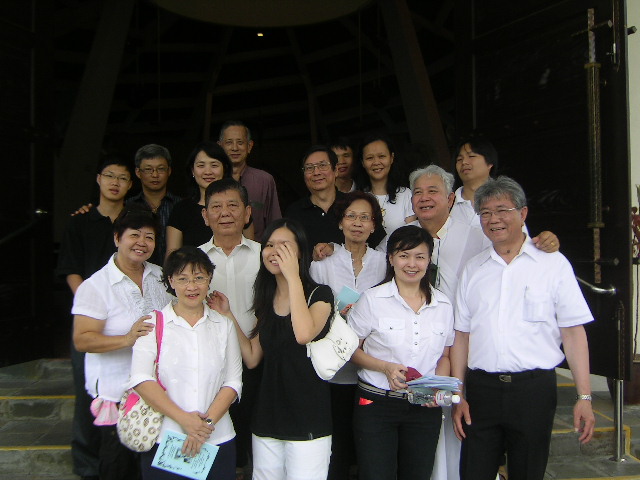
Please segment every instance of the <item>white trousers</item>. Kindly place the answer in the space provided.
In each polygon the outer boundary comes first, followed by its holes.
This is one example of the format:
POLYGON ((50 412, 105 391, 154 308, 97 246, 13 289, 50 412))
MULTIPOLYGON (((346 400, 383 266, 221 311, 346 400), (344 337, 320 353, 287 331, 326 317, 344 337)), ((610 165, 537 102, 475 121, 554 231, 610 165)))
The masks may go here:
POLYGON ((326 480, 331 452, 331 436, 322 437, 317 439, 305 441, 288 441, 252 435, 253 463, 253 480, 326 480))

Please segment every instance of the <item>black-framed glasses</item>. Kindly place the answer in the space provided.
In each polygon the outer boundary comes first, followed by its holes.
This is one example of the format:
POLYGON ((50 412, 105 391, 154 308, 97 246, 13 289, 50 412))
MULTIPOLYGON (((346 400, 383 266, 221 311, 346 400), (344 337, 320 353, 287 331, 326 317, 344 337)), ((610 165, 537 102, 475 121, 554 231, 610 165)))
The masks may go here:
POLYGON ((160 166, 156 167, 149 167, 139 168, 140 171, 146 175, 151 175, 156 172, 159 174, 166 174, 168 171, 168 167, 164 166, 160 166))
POLYGON ((308 164, 302 167, 302 171, 306 174, 311 174, 315 171, 316 167, 320 172, 325 172, 330 170, 332 165, 328 162, 318 162, 320 163, 312 164, 308 164))

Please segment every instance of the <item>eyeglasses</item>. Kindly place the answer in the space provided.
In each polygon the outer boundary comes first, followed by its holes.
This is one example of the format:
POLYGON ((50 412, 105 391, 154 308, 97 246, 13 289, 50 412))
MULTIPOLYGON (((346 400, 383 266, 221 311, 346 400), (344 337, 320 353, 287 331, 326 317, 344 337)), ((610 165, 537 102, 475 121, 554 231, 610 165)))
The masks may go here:
POLYGON ((130 178, 126 176, 117 176, 111 173, 101 173, 100 175, 105 178, 109 181, 113 181, 114 179, 119 183, 128 183, 130 180, 130 178))
POLYGON ((188 285, 189 283, 193 283, 197 285, 203 285, 208 283, 211 277, 208 276, 197 276, 192 279, 185 277, 172 278, 173 283, 179 286, 184 287, 188 285))
POLYGON ((520 210, 516 207, 508 208, 509 209, 504 208, 493 211, 487 210, 482 211, 478 214, 483 221, 487 221, 494 215, 499 219, 503 219, 507 217, 508 213, 515 210, 520 210))
POLYGON ((158 166, 160 167, 151 167, 139 168, 139 170, 143 173, 147 175, 151 175, 155 172, 156 172, 161 175, 162 174, 164 174, 168 172, 168 167, 162 166, 158 166))
POLYGON ((343 218, 344 218, 351 222, 355 221, 357 219, 361 221, 362 222, 368 222, 372 220, 372 219, 371 215, 367 214, 360 214, 360 215, 353 213, 348 213, 346 214, 345 214, 343 218))
POLYGON ((319 162, 321 163, 312 164, 308 164, 303 167, 302 166, 302 171, 306 174, 313 174, 316 168, 321 172, 325 172, 330 170, 331 168, 331 164, 327 162, 319 162))

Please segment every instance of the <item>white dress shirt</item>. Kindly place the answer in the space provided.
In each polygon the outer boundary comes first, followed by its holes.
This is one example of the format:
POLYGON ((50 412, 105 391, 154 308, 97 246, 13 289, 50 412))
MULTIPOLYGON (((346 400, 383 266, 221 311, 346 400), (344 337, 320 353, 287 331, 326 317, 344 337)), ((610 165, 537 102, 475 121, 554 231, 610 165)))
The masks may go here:
MULTIPOLYGON (((310 269, 310 275, 318 284, 326 284, 331 288, 336 299, 344 285, 361 294, 366 290, 380 283, 385 277, 387 262, 387 256, 383 253, 367 247, 366 252, 362 260, 363 267, 358 276, 354 275, 351 252, 343 246, 334 245, 334 254, 321 261, 312 261, 310 269)), ((349 362, 331 379, 329 383, 342 384, 357 384, 357 367, 349 362)))
MULTIPOLYGON (((134 323, 142 316, 155 309, 161 309, 171 298, 161 280, 162 270, 156 265, 144 262, 143 282, 142 280, 143 291, 117 267, 114 261, 116 254, 114 254, 106 265, 80 285, 74 297, 72 314, 86 316, 104 322, 103 334, 108 336, 123 335, 128 333, 134 323)), ((85 388, 92 397, 98 397, 115 402, 119 402, 126 388, 131 364, 131 347, 102 353, 86 353, 85 358, 85 388)))
MULTIPOLYGON (((366 291, 361 297, 349 314, 348 321, 360 339, 365 339, 363 346, 365 352, 375 358, 412 367, 424 375, 433 374, 446 346, 451 346, 454 340, 452 304, 446 296, 435 289, 431 290, 432 296, 431 303, 423 305, 416 314, 400 295, 394 279, 392 281, 366 291)), ((382 389, 389 390, 389 385, 385 374, 365 369, 358 369, 358 375, 363 381, 382 389)))
POLYGON ((572 267, 566 258, 559 252, 549 254, 539 251, 527 236, 519 253, 508 265, 491 247, 472 259, 465 267, 457 292, 455 329, 464 332, 469 332, 469 345, 468 366, 472 369, 480 369, 491 372, 517 372, 539 368, 544 369, 554 368, 565 358, 560 348, 561 340, 560 327, 571 327, 591 322, 593 318, 576 280, 572 267))
POLYGON ((213 239, 199 247, 208 255, 215 267, 209 291, 218 290, 228 297, 231 309, 245 335, 249 336, 256 323, 256 318, 252 309, 253 299, 253 288, 261 261, 261 245, 257 242, 248 239, 242 236, 241 243, 227 256, 224 251, 213 243, 213 239))
MULTIPOLYGON (((164 320, 164 328, 159 361, 159 377, 172 401, 187 412, 196 411, 205 413, 222 387, 231 387, 240 397, 242 382, 242 366, 240 349, 233 322, 226 317, 204 306, 204 315, 193 327, 185 320, 176 314, 171 303, 162 309, 164 320)), ((133 387, 145 381, 154 381, 154 363, 157 353, 156 335, 152 333, 138 339, 134 347, 129 387, 133 387)), ((216 424, 213 432, 207 443, 215 445, 228 441, 235 437, 235 431, 228 410, 216 424)), ((165 431, 170 430, 184 433, 179 424, 165 415, 158 441, 162 439, 165 431)), ((156 319, 153 313, 153 319, 148 321, 155 325, 156 319)))
POLYGON ((390 203, 387 195, 374 195, 377 199, 383 214, 383 225, 387 235, 391 234, 396 229, 406 224, 405 219, 410 216, 414 215, 411 199, 412 195, 408 188, 402 187, 397 191, 395 203, 390 203))

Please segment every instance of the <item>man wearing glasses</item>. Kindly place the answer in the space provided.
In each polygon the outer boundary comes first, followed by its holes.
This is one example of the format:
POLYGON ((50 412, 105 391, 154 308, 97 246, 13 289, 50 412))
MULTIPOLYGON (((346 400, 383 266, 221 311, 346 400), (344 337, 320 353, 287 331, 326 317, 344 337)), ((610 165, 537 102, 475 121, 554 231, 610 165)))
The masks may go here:
POLYGON ((157 215, 162 228, 156 238, 156 247, 150 261, 157 264, 162 265, 166 249, 165 231, 169 216, 174 206, 181 198, 167 191, 168 180, 171 174, 171 154, 165 147, 155 144, 150 144, 139 148, 135 155, 135 174, 141 180, 142 192, 128 199, 127 203, 139 203, 147 206, 157 215))
POLYGON ((479 216, 482 229, 492 245, 470 260, 465 266, 457 288, 455 311, 456 340, 450 354, 452 374, 465 382, 464 397, 453 413, 455 432, 462 441, 460 479, 494 479, 506 446, 509 476, 515 478, 544 479, 557 398, 555 368, 566 357, 576 385, 577 395, 574 411, 574 427, 581 443, 586 443, 592 438, 595 421, 591 405, 588 346, 583 325, 594 320, 568 261, 560 252, 544 253, 536 248, 533 241, 522 229, 528 212, 524 190, 508 176, 489 180, 475 192, 474 207, 479 216))
MULTIPOLYGON (((319 243, 332 243, 340 244, 344 243, 344 234, 339 228, 339 220, 333 210, 333 205, 337 199, 341 198, 344 194, 336 189, 336 168, 338 160, 335 152, 327 146, 317 145, 310 148, 303 157, 302 166, 302 171, 305 183, 310 195, 302 198, 290 205, 285 216, 299 221, 303 226, 307 235, 311 250, 319 243)), ((375 248, 384 236, 384 231, 383 227, 377 227, 369 240, 369 246, 375 248)))

